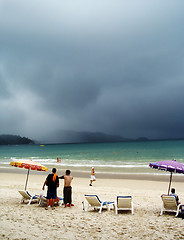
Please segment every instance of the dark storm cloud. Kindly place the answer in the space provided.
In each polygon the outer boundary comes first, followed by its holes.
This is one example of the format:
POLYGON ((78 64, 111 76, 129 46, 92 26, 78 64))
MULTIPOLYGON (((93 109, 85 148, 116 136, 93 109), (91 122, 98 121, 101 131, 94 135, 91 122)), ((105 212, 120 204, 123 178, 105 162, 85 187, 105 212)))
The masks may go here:
POLYGON ((184 86, 184 54, 183 45, 184 35, 183 24, 184 20, 183 11, 184 1, 171 2, 165 1, 115 1, 78 1, 74 2, 68 1, 35 1, 27 2, 20 0, 15 2, 10 0, 6 1, 0 0, 0 86, 0 120, 1 126, 0 133, 15 133, 37 138, 49 131, 60 129, 67 129, 85 131, 98 131, 130 137, 145 136, 154 138, 161 137, 184 137, 183 127, 184 115, 182 108, 184 97, 182 90, 184 86))

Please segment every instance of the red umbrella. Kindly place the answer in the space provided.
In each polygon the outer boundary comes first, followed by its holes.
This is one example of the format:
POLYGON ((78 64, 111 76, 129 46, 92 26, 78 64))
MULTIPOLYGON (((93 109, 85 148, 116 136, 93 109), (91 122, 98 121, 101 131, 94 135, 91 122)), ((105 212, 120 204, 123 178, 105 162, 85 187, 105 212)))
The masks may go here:
POLYGON ((48 171, 48 168, 40 164, 30 160, 19 160, 21 161, 17 160, 19 161, 14 161, 10 162, 10 165, 16 167, 28 169, 27 178, 26 177, 25 191, 27 187, 27 185, 29 174, 31 168, 31 170, 44 171, 48 171))

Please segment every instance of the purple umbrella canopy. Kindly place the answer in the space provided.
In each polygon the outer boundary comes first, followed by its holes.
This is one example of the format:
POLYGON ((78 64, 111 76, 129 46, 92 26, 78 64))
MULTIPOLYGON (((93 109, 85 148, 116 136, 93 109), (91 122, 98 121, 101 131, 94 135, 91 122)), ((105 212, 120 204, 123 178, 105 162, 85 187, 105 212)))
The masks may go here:
POLYGON ((172 177, 172 173, 180 173, 184 174, 184 164, 180 163, 175 160, 162 160, 164 161, 160 161, 152 163, 149 164, 150 167, 156 169, 160 170, 169 171, 171 173, 170 177, 170 181, 169 185, 168 194, 169 195, 170 188, 172 177))
POLYGON ((156 168, 154 169, 169 171, 169 172, 182 173, 184 174, 184 164, 180 163, 175 160, 163 160, 165 161, 154 162, 156 163, 151 163, 148 165, 152 168, 156 168))

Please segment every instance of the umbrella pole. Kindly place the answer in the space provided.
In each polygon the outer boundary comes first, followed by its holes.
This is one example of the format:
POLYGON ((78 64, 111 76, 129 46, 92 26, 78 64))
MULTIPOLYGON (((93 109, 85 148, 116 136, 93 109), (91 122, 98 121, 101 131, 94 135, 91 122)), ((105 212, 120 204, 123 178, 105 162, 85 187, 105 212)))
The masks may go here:
POLYGON ((30 167, 28 170, 26 181, 25 187, 25 191, 26 191, 28 179, 30 170, 30 167))
POLYGON ((168 191, 168 196, 169 194, 171 185, 172 177, 172 173, 171 171, 170 178, 170 179, 168 191))

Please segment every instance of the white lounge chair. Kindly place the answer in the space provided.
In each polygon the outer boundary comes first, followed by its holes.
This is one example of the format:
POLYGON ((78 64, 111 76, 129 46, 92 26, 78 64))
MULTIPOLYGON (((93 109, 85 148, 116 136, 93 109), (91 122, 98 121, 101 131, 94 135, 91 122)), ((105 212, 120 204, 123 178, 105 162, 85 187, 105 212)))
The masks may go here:
POLYGON ((100 201, 99 197, 96 195, 84 195, 87 202, 87 208, 85 209, 84 205, 83 207, 84 211, 88 211, 88 209, 90 206, 94 208, 95 209, 99 209, 99 213, 101 213, 102 209, 105 208, 109 210, 110 210, 111 205, 115 204, 113 203, 115 202, 101 201, 100 201))
POLYGON ((175 196, 162 195, 161 197, 162 199, 162 203, 163 203, 161 208, 161 212, 160 215, 161 215, 165 212, 176 212, 176 216, 175 214, 176 217, 179 213, 179 211, 181 204, 177 205, 176 199, 175 196))
POLYGON ((130 210, 132 214, 134 213, 133 210, 133 201, 131 196, 117 196, 117 200, 114 204, 115 215, 116 214, 118 214, 118 210, 130 210))
POLYGON ((27 191, 23 190, 22 190, 17 191, 21 194, 22 198, 20 202, 21 203, 25 203, 23 202, 28 201, 28 205, 29 205, 33 202, 38 202, 39 200, 39 195, 30 196, 32 195, 27 191))

